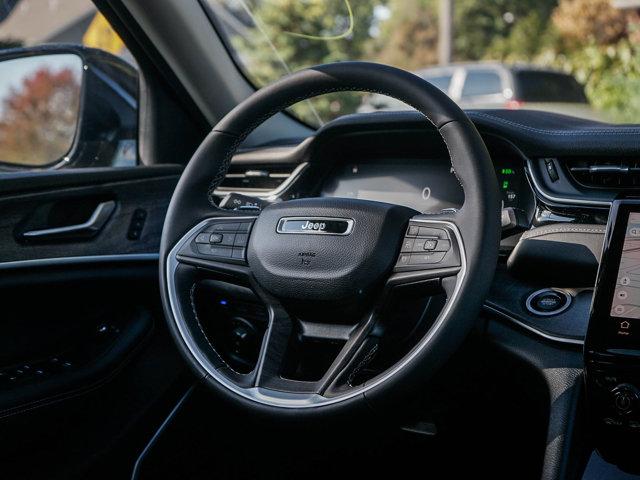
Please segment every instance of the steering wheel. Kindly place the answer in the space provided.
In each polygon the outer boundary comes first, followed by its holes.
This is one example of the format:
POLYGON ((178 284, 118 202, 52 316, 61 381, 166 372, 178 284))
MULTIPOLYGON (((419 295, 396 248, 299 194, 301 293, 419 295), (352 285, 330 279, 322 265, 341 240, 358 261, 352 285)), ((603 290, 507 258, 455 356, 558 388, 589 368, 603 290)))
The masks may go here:
POLYGON ((230 402, 272 415, 313 415, 341 412, 375 401, 388 401, 422 386, 459 346, 474 324, 496 266, 500 233, 499 193, 492 162, 481 137, 465 113, 439 89, 411 73, 379 64, 360 62, 346 62, 313 67, 288 76, 256 92, 223 118, 195 152, 177 185, 166 215, 160 250, 160 276, 162 300, 169 327, 184 357, 206 384, 230 402), (248 134, 270 117, 296 103, 323 94, 345 91, 373 92, 393 97, 419 110, 436 127, 448 148, 453 170, 465 192, 463 207, 427 215, 402 206, 348 198, 306 198, 271 204, 258 214, 219 209, 213 201, 213 192, 226 175, 233 154, 248 134), (259 298, 268 316, 255 350, 255 364, 239 369, 221 350, 222 340, 215 337, 216 328, 208 328, 197 306, 198 282, 208 279, 226 291, 250 292, 259 298), (386 359, 383 370, 364 373, 382 349, 397 340, 384 338, 404 290, 427 296, 437 288, 446 299, 439 313, 422 329, 416 329, 397 354, 386 359), (301 378, 291 358, 310 358, 324 368, 301 378), (318 345, 331 345, 333 353, 325 363, 319 362, 318 345))

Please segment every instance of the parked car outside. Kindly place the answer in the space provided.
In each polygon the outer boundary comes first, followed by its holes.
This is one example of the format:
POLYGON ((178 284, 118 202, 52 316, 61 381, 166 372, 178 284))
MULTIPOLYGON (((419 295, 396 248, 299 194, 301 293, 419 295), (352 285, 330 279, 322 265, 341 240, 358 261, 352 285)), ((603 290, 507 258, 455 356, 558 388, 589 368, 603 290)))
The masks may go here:
MULTIPOLYGON (((430 82, 444 92, 464 109, 484 109, 501 108, 538 110, 547 111, 603 121, 603 115, 593 109, 589 103, 582 86, 572 75, 559 71, 525 64, 513 65, 479 62, 481 63, 463 63, 422 69, 414 73, 430 82)), ((378 94, 371 94, 364 98, 363 103, 358 112, 363 113, 375 111, 406 110, 410 107, 394 99, 378 94)))

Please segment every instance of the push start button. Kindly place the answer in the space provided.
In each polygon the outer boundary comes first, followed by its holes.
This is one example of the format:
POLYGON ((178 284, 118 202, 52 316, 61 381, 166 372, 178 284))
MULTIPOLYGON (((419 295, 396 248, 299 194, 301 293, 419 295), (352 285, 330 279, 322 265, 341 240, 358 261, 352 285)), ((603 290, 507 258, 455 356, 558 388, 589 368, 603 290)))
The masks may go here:
POLYGON ((533 293, 527 298, 526 305, 527 309, 533 314, 541 316, 550 316, 559 314, 568 308, 571 302, 571 296, 567 293, 561 290, 553 289, 543 289, 533 293))

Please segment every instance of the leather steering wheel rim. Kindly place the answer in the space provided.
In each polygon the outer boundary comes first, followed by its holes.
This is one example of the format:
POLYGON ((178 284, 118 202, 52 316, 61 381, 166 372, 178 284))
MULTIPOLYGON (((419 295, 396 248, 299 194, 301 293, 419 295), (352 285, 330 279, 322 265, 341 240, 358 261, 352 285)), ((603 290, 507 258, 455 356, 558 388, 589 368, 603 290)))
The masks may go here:
POLYGON ((497 261, 500 232, 500 199, 492 161, 482 139, 473 124, 462 110, 440 90, 413 74, 388 66, 365 62, 343 62, 314 67, 292 74, 258 91, 239 105, 217 124, 192 157, 177 186, 167 212, 160 249, 160 278, 162 302, 170 330, 180 350, 193 370, 217 393, 234 404, 273 415, 293 415, 337 412, 380 400, 387 401, 414 389, 425 382, 459 346, 472 327, 488 289, 497 261), (297 401, 289 395, 283 400, 276 391, 254 389, 256 394, 248 395, 221 380, 216 367, 206 360, 211 355, 206 342, 198 342, 185 333, 189 328, 185 319, 187 315, 198 315, 191 311, 174 278, 176 249, 194 232, 194 228, 212 217, 235 219, 237 212, 219 210, 212 201, 213 191, 224 178, 234 153, 245 138, 258 126, 275 114, 298 102, 323 94, 343 91, 356 91, 380 93, 397 99, 419 110, 437 129, 448 148, 453 170, 465 193, 464 205, 457 212, 422 216, 422 221, 443 222, 454 225, 461 253, 463 271, 456 278, 454 292, 434 325, 424 337, 391 374, 365 384, 344 395, 324 401, 297 401))

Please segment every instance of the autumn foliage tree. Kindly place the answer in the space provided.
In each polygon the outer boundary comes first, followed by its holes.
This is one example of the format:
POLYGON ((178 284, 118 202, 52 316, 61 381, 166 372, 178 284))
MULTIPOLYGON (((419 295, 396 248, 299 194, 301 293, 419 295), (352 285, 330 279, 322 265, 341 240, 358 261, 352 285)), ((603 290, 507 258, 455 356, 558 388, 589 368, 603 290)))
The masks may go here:
POLYGON ((553 13, 552 18, 554 24, 563 39, 573 47, 584 45, 587 41, 591 41, 599 45, 612 45, 625 37, 628 23, 628 15, 625 11, 614 8, 609 0, 561 0, 553 13))
POLYGON ((48 164, 64 156, 68 151, 72 143, 76 129, 79 105, 79 83, 73 72, 67 68, 56 71, 43 67, 22 79, 19 86, 11 88, 1 103, 2 107, 0 114, 0 161, 15 164, 39 166, 48 164))
POLYGON ((374 53, 377 61, 389 64, 410 70, 418 70, 437 63, 438 26, 437 11, 434 0, 393 0, 389 2, 390 16, 388 20, 381 25, 380 35, 375 41, 374 53))

